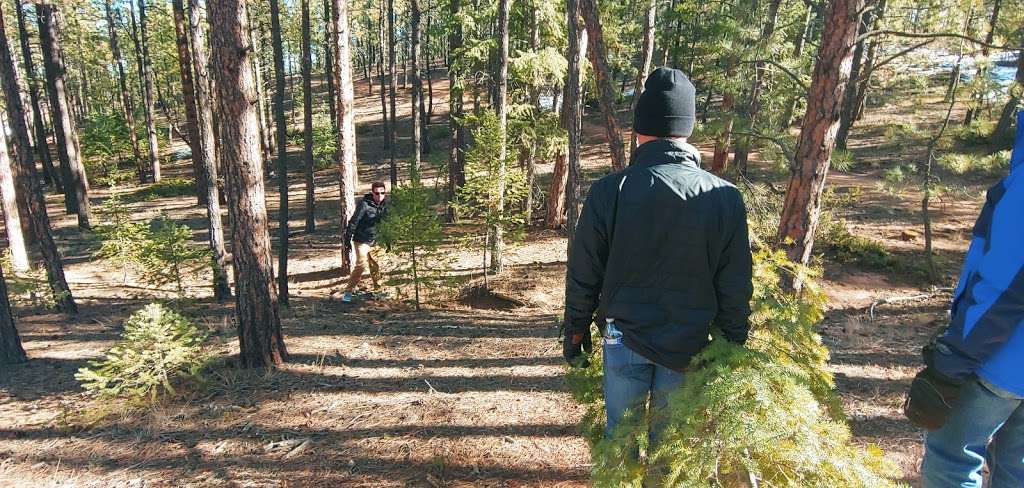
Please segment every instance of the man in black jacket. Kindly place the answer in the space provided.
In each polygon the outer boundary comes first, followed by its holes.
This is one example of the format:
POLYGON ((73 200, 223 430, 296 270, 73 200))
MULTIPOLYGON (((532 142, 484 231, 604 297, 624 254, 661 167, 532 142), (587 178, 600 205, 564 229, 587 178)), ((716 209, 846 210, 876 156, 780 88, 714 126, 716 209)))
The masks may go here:
POLYGON ((752 290, 752 266, 745 207, 740 193, 733 185, 701 169, 699 151, 685 141, 692 133, 695 118, 694 87, 682 71, 660 67, 649 76, 636 108, 634 129, 640 143, 628 168, 594 182, 586 199, 571 247, 567 271, 563 350, 564 358, 575 367, 586 363, 584 351, 591 352, 590 323, 596 322, 603 336, 604 388, 608 419, 605 435, 609 437, 627 410, 642 410, 650 394, 652 410, 651 441, 655 443, 663 425, 657 411, 666 407, 668 394, 682 383, 683 372, 692 358, 706 346, 713 329, 730 341, 741 345, 747 340, 752 290))
POLYGON ((374 291, 378 291, 380 287, 380 270, 373 248, 377 235, 377 224, 386 215, 387 195, 387 188, 383 182, 374 182, 371 187, 371 193, 365 195, 358 203, 356 209, 346 227, 343 236, 344 244, 346 251, 354 247, 356 258, 346 289, 342 298, 342 302, 351 302, 353 298, 353 293, 361 280, 363 272, 368 268, 372 279, 374 291))

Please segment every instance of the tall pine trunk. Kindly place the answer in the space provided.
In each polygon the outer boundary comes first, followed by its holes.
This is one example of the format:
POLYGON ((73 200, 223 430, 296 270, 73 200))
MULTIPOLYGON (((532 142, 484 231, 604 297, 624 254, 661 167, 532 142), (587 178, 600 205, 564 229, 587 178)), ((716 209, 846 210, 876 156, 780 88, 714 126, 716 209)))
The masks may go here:
POLYGON ((184 0, 172 0, 173 17, 175 30, 176 45, 178 53, 179 67, 186 119, 185 128, 189 138, 188 142, 191 149, 196 196, 198 205, 205 205, 206 192, 204 187, 206 180, 203 174, 205 164, 203 160, 204 156, 199 145, 199 139, 192 57, 184 9, 184 0))
POLYGON ((607 54, 600 17, 596 0, 579 0, 580 9, 585 22, 586 29, 593 45, 589 51, 591 64, 593 66, 598 88, 599 102, 604 120, 604 125, 612 160, 613 169, 617 171, 626 167, 625 150, 620 129, 615 114, 618 96, 615 92, 615 84, 607 63, 607 54))
MULTIPOLYGON (((836 148, 846 150, 849 134, 855 120, 856 105, 858 92, 859 79, 864 68, 867 43, 866 39, 860 39, 855 45, 848 84, 846 88, 840 119, 840 123, 836 137, 836 148)), ((873 22, 872 11, 868 11, 859 21, 858 37, 866 33, 873 22)))
POLYGON ((148 22, 146 10, 146 0, 138 0, 139 14, 139 30, 137 46, 137 50, 143 86, 143 94, 145 110, 149 159, 151 176, 154 183, 161 181, 161 173, 155 116, 154 94, 155 90, 153 70, 149 49, 148 36, 148 22))
POLYGON ((278 222, 278 237, 279 243, 277 277, 279 300, 282 307, 289 307, 288 280, 289 216, 289 200, 287 162, 287 130, 284 104, 286 85, 279 0, 270 0, 271 28, 273 56, 275 75, 275 91, 273 101, 273 107, 277 139, 277 172, 279 199, 278 222))
POLYGON ((568 50, 568 64, 563 123, 567 129, 568 137, 566 200, 566 227, 568 238, 568 251, 571 256, 573 239, 578 219, 581 196, 580 173, 581 125, 581 101, 582 55, 583 45, 579 31, 580 0, 567 0, 568 50))
POLYGON ((411 162, 410 175, 418 179, 422 155, 422 135, 421 130, 422 120, 421 115, 423 92, 421 75, 419 66, 420 62, 420 19, 421 13, 419 7, 418 0, 410 0, 410 38, 412 82, 411 98, 411 136, 413 144, 413 156, 411 162))
POLYGON ((269 176, 269 165, 273 158, 273 137, 266 106, 266 87, 264 83, 262 58, 263 48, 263 39, 262 30, 253 26, 250 12, 250 19, 249 35, 254 51, 251 61, 256 86, 257 100, 257 110, 261 149, 264 161, 268 165, 264 170, 269 176))
MULTIPOLYGON (((15 0, 15 9, 18 25, 21 51, 25 66, 30 98, 35 136, 35 150, 37 156, 43 164, 44 180, 49 184, 53 185, 58 192, 64 192, 64 185, 61 179, 61 175, 56 171, 48 145, 46 126, 41 108, 37 77, 31 50, 29 44, 29 35, 25 19, 24 7, 21 0, 15 0)), ((33 237, 27 236, 30 242, 33 237)))
MULTIPOLYGON (((385 71, 387 60, 385 48, 386 37, 385 32, 386 14, 384 2, 379 2, 379 14, 377 30, 379 49, 381 54, 377 66, 380 90, 378 91, 381 107, 383 135, 383 140, 386 146, 391 139, 391 131, 395 129, 390 125, 388 116, 387 97, 387 90, 385 86, 386 75, 385 71)), ((382 155, 381 159, 385 158, 382 155)))
MULTIPOLYGON (((994 150, 1009 148, 1013 141, 1013 129, 1012 124, 1015 112, 1021 103, 1020 92, 1012 93, 1009 99, 1004 106, 996 126, 990 138, 990 144, 994 150)), ((1024 86, 1024 47, 1018 52, 1018 60, 1015 80, 1018 86, 1024 86)))
MULTIPOLYGON (((24 272, 29 270, 29 261, 23 229, 23 222, 27 224, 27 214, 19 208, 15 188, 15 175, 8 152, 6 135, 4 130, 0 130, 0 209, 3 213, 8 247, 11 254, 11 264, 15 272, 24 272)), ((3 117, 0 117, 0 127, 4 127, 3 117)))
POLYGON ((390 114, 390 125, 391 129, 387 143, 389 151, 390 161, 390 179, 392 187, 397 186, 398 176, 396 156, 397 146, 396 92, 397 89, 396 84, 397 72, 395 18, 394 0, 387 0, 388 30, 388 69, 389 73, 388 86, 388 90, 390 114))
MULTIPOLYGON (((803 121, 780 222, 778 239, 791 261, 804 264, 809 262, 820 215, 821 199, 832 153, 842 105, 849 78, 855 38, 858 31, 859 15, 865 5, 865 0, 837 0, 828 5, 822 39, 819 48, 809 91, 808 106, 803 121)), ((798 280, 793 288, 801 287, 798 280)))
MULTIPOLYGON (((71 314, 77 314, 77 308, 64 274, 62 261, 51 231, 44 197, 37 178, 35 162, 32 157, 30 138, 19 90, 17 68, 13 60, 6 36, 0 36, 0 80, 5 101, 16 155, 19 176, 15 180, 17 192, 29 195, 29 215, 22 216, 30 220, 32 232, 42 255, 52 296, 56 304, 57 310, 71 314)), ((5 32, 5 23, 2 9, 0 9, 0 32, 5 32)))
POLYGON ((197 144, 202 155, 203 167, 202 176, 205 180, 203 188, 206 193, 205 203, 207 211, 208 239, 212 254, 213 284, 214 298, 220 301, 231 297, 231 290, 228 282, 225 240, 221 215, 220 196, 217 183, 219 170, 215 132, 212 113, 213 101, 211 91, 211 84, 208 68, 205 34, 200 13, 199 0, 189 0, 189 27, 191 48, 195 77, 197 124, 198 135, 197 144))
MULTIPOLYGON (((637 104, 649 71, 651 67, 654 49, 655 35, 655 24, 657 8, 657 0, 648 0, 644 24, 643 39, 643 44, 641 56, 641 61, 634 84, 634 89, 631 107, 631 114, 635 114, 637 104)), ((634 151, 637 147, 637 135, 635 131, 632 131, 630 146, 630 152, 634 151)))
POLYGON ((16 328, 9 299, 6 281, 1 268, 0 270, 0 364, 7 365, 17 364, 27 362, 28 358, 22 346, 19 334, 16 328))
POLYGON ((498 63, 494 109, 497 115, 499 124, 500 141, 498 154, 497 179, 497 209, 500 219, 492 227, 491 270, 494 274, 500 274, 504 268, 504 256, 505 244, 503 223, 506 210, 506 203, 507 170, 506 165, 508 149, 507 134, 507 85, 509 57, 509 4, 510 0, 498 0, 498 29, 497 33, 498 41, 498 63))
POLYGON ((302 64, 303 98, 304 110, 303 114, 304 130, 304 148, 305 184, 306 188, 305 201, 306 212, 305 229, 307 233, 315 233, 315 167, 313 157, 313 114, 311 76, 312 66, 310 24, 309 0, 301 0, 302 32, 302 64))
MULTIPOLYGON (((332 14, 333 34, 331 42, 335 51, 335 76, 338 89, 338 128, 337 141, 339 168, 340 218, 343 226, 355 211, 355 189, 358 183, 356 172, 356 144, 354 92, 349 41, 350 34, 348 15, 348 0, 332 0, 333 4, 332 14)), ((353 256, 343 251, 342 268, 345 273, 350 271, 353 256)))
POLYGON ((328 102, 329 116, 332 126, 336 131, 337 116, 336 99, 337 99, 335 83, 333 74, 334 70, 333 65, 333 56, 331 23, 332 15, 331 0, 323 0, 324 24, 324 40, 323 44, 324 48, 324 68, 325 78, 328 89, 328 102))
POLYGON ((88 182, 81 158, 74 119, 71 112, 72 108, 67 93, 65 66, 59 38, 59 27, 56 8, 52 5, 40 3, 37 7, 37 12, 46 77, 51 101, 50 106, 61 164, 65 171, 65 189, 66 207, 70 213, 77 213, 79 228, 86 229, 90 228, 91 209, 88 197, 88 182))
MULTIPOLYGON (((449 142, 448 206, 448 220, 453 222, 457 220, 456 212, 451 203, 455 201, 458 191, 465 183, 464 159, 465 133, 460 121, 464 114, 463 94, 464 86, 461 75, 454 63, 448 61, 448 70, 450 87, 449 104, 449 125, 450 129, 449 142)), ((448 35, 449 51, 454 52, 462 48, 463 40, 463 31, 461 23, 456 22, 448 35)), ((450 9, 451 18, 458 18, 461 10, 461 0, 451 0, 450 9)))
POLYGON ((255 107, 256 92, 250 58, 252 49, 248 32, 245 0, 219 0, 208 3, 211 37, 213 66, 218 70, 216 89, 217 108, 220 115, 220 154, 226 177, 225 187, 232 212, 231 220, 236 294, 236 319, 240 349, 240 363, 242 367, 255 368, 281 365, 288 357, 281 330, 277 294, 274 284, 271 244, 269 236, 257 118, 255 107))

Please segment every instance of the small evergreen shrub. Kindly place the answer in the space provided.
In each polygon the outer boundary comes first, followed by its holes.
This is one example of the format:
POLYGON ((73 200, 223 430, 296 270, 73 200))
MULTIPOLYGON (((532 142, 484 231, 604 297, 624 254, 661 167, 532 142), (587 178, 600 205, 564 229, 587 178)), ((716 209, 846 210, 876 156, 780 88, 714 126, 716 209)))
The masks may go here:
POLYGON ((1002 151, 987 155, 973 154, 952 153, 943 155, 938 158, 938 164, 951 172, 958 175, 962 175, 970 173, 980 173, 987 176, 998 175, 1005 172, 1009 165, 1010 155, 1010 151, 1002 151))
POLYGON ((102 360, 89 362, 89 366, 81 368, 75 376, 85 390, 100 398, 111 398, 118 397, 136 401, 155 400, 161 395, 176 393, 176 386, 183 382, 200 380, 202 371, 208 360, 208 356, 203 347, 205 336, 197 327, 184 317, 162 305, 154 303, 147 306, 131 315, 125 322, 121 340, 107 352, 102 360))
POLYGON ((434 205, 436 199, 434 189, 424 186, 417 175, 410 184, 394 188, 391 193, 387 216, 379 225, 379 242, 400 257, 401 262, 388 281, 390 285, 413 284, 417 310, 421 303, 421 287, 430 288, 445 279, 449 263, 447 257, 440 249, 444 239, 441 219, 434 205))
POLYGON ((131 218, 130 210, 119 196, 115 194, 98 207, 97 213, 102 221, 93 228, 95 237, 99 240, 100 246, 95 255, 99 258, 109 260, 122 270, 122 282, 126 283, 129 270, 138 268, 141 249, 148 238, 148 230, 145 224, 133 222, 131 218))
POLYGON ((192 231, 188 226, 177 223, 164 215, 150 222, 147 238, 142 244, 138 252, 138 259, 143 277, 147 283, 157 287, 173 285, 179 296, 183 296, 185 292, 183 280, 186 275, 196 272, 205 265, 209 263, 211 258, 209 249, 195 244, 192 238, 192 231))
POLYGON ((9 300, 12 306, 37 307, 48 310, 54 309, 62 297, 55 296, 48 283, 45 269, 41 267, 36 267, 24 272, 14 272, 11 253, 10 249, 5 249, 0 256, 0 264, 8 289, 9 300))
POLYGON ((125 203, 133 203, 154 200, 160 198, 191 196, 195 196, 195 183, 193 179, 176 177, 174 178, 166 178, 157 183, 155 183, 127 194, 122 197, 125 203))

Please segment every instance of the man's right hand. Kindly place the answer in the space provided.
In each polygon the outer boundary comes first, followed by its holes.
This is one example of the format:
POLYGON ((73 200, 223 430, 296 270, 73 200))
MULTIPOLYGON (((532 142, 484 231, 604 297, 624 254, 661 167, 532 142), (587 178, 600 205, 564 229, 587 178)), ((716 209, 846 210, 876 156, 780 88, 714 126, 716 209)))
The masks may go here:
POLYGON ((589 366, 589 362, 584 352, 588 354, 593 350, 591 337, 588 331, 584 332, 572 331, 567 328, 563 343, 563 356, 571 367, 580 367, 585 368, 589 366))
POLYGON ((960 381, 941 374, 935 367, 929 366, 917 374, 910 386, 904 406, 904 414, 912 423, 929 431, 937 430, 945 424, 952 411, 957 407, 961 390, 966 381, 960 381))

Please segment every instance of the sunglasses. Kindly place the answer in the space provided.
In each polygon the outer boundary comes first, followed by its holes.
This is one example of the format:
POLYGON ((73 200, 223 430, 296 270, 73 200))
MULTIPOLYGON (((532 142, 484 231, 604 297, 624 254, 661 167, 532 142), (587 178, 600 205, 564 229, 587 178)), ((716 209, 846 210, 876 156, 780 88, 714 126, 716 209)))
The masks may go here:
POLYGON ((375 192, 371 192, 375 195, 385 195, 388 193, 385 191, 373 191, 375 192))

